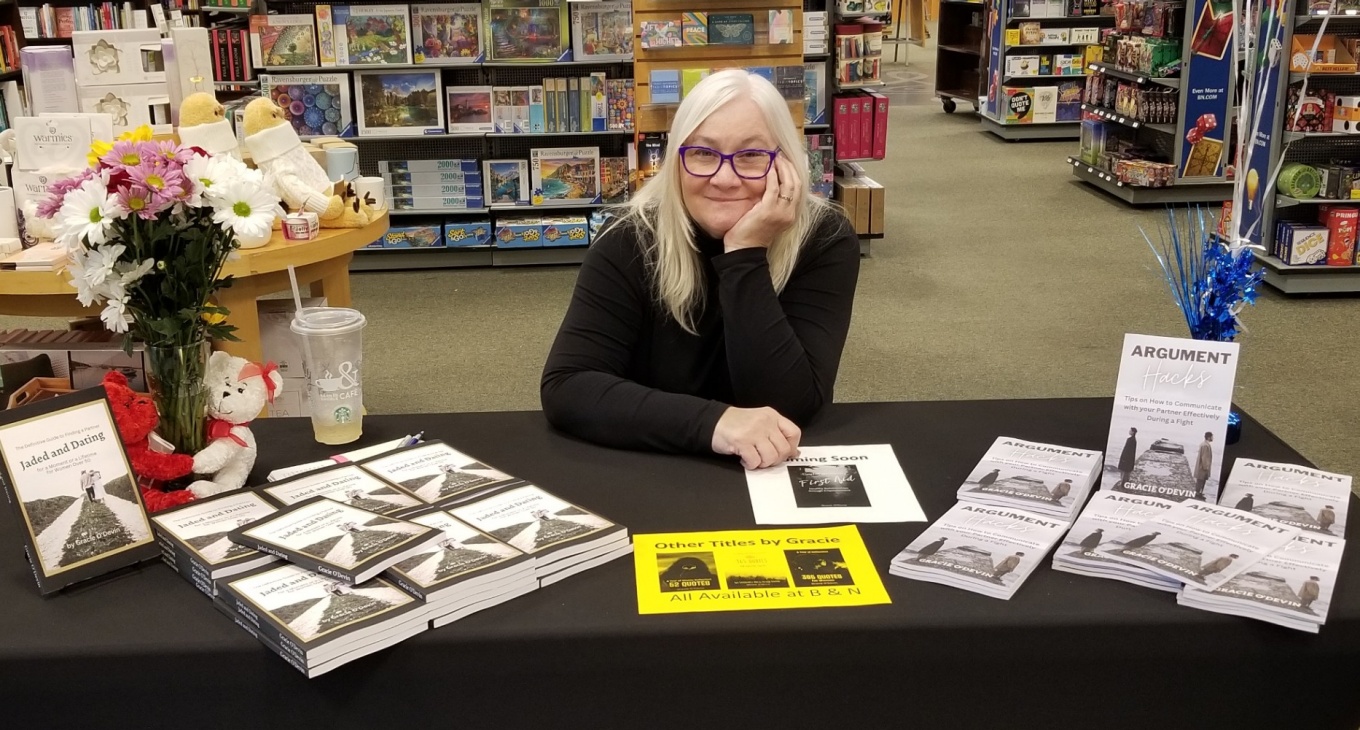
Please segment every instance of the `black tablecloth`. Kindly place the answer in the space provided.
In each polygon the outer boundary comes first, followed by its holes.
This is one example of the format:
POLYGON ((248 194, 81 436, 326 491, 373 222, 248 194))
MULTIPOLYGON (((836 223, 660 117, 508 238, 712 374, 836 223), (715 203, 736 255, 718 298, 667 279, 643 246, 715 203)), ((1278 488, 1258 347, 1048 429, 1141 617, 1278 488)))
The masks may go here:
MULTIPOLYGON (((855 608, 638 616, 629 560, 621 560, 419 637, 309 681, 218 614, 204 597, 166 567, 154 563, 130 575, 46 600, 39 598, 17 545, 12 515, 5 520, 0 579, 0 695, 7 728, 26 718, 48 727, 244 727, 397 726, 401 723, 460 728, 585 727, 1254 728, 1357 730, 1360 721, 1360 564, 1349 554, 1324 628, 1319 636, 1176 606, 1174 596, 1121 583, 1054 572, 1045 562, 1009 602, 886 575, 889 559, 925 527, 925 523, 860 526, 894 604, 855 608)), ((754 524, 741 469, 729 460, 610 451, 552 433, 539 412, 370 417, 363 444, 422 430, 623 524, 635 533, 752 528, 754 524)), ((1110 399, 837 404, 806 432, 806 444, 892 443, 929 518, 937 518, 953 503, 955 490, 997 435, 1102 450, 1111 409, 1110 399)), ((327 455, 303 420, 256 421, 262 451, 257 473, 327 455)), ((1300 455, 1247 416, 1239 445, 1226 447, 1226 465, 1238 456, 1304 463, 1300 455)))

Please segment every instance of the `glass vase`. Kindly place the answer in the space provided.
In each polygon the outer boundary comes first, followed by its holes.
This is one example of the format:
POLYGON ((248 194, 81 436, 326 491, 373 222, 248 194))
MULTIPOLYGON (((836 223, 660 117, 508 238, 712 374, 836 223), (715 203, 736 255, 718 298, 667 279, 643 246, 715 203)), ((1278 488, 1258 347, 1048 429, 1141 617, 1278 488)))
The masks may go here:
POLYGON ((207 392, 204 375, 209 352, 208 342, 201 340, 193 344, 160 346, 147 345, 145 349, 148 367, 148 385, 159 414, 159 424, 155 432, 174 446, 175 452, 192 456, 204 447, 206 438, 206 418, 207 392))

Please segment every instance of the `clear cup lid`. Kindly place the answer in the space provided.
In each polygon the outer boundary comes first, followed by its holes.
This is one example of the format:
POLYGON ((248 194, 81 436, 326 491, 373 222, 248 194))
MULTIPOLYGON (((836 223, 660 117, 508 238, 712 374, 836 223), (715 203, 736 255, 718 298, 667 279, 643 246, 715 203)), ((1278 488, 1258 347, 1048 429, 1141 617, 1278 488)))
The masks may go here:
POLYGON ((311 336, 318 336, 348 334, 362 329, 366 324, 366 318, 357 310, 349 308, 329 307, 306 307, 296 313, 290 325, 291 330, 295 333, 311 336))

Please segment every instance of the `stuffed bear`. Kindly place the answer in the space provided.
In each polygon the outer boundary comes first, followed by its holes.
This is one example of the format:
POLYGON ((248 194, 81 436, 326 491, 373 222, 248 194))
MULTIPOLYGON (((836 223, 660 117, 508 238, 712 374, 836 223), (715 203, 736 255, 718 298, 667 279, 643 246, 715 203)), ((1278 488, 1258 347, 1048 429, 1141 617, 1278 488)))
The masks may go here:
POLYGON ((137 477, 144 505, 148 512, 153 513, 193 501, 196 495, 186 489, 162 490, 157 483, 170 483, 191 474, 194 464, 193 458, 186 454, 166 454, 151 450, 148 439, 160 420, 155 405, 148 395, 132 391, 124 374, 116 370, 106 373, 103 382, 115 421, 133 470, 137 477))
POLYGON ((246 105, 244 118, 245 142, 257 167, 264 173, 266 183, 275 190, 292 211, 309 211, 318 214, 322 228, 360 228, 370 223, 366 208, 352 205, 334 192, 335 184, 327 176, 321 165, 307 152, 295 131, 285 118, 282 110, 269 98, 259 98, 246 105))
POLYGON ((248 425, 274 397, 284 382, 274 362, 261 365, 217 350, 210 357, 205 370, 204 380, 208 393, 208 445, 193 457, 193 472, 202 475, 211 475, 211 480, 198 480, 188 487, 199 498, 243 487, 255 463, 257 455, 257 443, 248 425))
POLYGON ((225 116, 225 108, 217 101, 213 95, 205 92, 196 92, 184 98, 179 110, 180 121, 178 131, 181 143, 186 146, 197 147, 211 154, 218 155, 229 155, 241 160, 237 136, 225 116))

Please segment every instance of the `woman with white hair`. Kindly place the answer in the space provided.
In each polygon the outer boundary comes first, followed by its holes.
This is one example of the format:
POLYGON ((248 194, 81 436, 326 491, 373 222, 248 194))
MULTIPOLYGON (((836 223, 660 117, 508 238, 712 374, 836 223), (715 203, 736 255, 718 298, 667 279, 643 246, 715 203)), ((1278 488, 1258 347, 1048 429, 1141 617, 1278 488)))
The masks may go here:
POLYGON ((670 130, 668 152, 657 176, 645 184, 592 244, 581 269, 573 297, 543 371, 540 394, 546 416, 555 427, 587 440, 614 447, 738 455, 747 468, 767 467, 796 455, 802 426, 830 401, 850 318, 859 266, 859 243, 847 220, 832 204, 809 194, 805 144, 790 116, 787 103, 768 80, 742 70, 726 70, 703 79, 680 104, 670 130))

